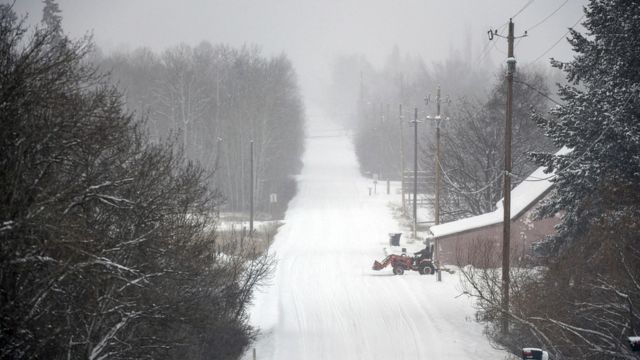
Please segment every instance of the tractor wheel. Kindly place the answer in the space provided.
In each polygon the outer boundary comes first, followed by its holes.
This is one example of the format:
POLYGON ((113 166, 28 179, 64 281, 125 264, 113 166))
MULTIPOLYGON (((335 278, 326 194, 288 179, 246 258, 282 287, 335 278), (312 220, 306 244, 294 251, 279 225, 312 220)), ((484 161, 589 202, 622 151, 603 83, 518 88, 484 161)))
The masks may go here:
POLYGON ((397 266, 393 268, 393 273, 396 275, 403 275, 404 273, 404 268, 401 266, 397 266))
POLYGON ((420 274, 425 275, 429 275, 434 273, 435 271, 435 270, 432 265, 426 265, 419 270, 420 274))

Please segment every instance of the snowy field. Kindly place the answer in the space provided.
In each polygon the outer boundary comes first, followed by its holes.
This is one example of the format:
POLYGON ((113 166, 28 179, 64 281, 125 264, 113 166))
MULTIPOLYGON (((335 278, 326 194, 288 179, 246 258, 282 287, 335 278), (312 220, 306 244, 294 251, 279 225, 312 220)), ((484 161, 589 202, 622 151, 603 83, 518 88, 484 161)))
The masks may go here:
MULTIPOLYGON (((278 259, 278 266, 270 285, 258 293, 251 315, 252 324, 259 327, 262 333, 255 347, 258 360, 319 359, 428 359, 433 360, 508 359, 507 353, 494 349, 482 332, 482 325, 475 322, 471 300, 460 294, 457 275, 443 274, 443 282, 436 282, 436 277, 409 272, 402 276, 393 276, 390 268, 377 271, 370 269, 374 260, 382 260, 388 241, 388 233, 402 232, 388 204, 397 194, 386 195, 383 190, 370 197, 368 191, 371 181, 360 176, 350 137, 341 132, 323 130, 320 125, 310 127, 307 143, 303 169, 299 179, 299 192, 290 204, 285 220, 271 248, 278 259)), ((251 359, 251 351, 245 358, 251 359)))

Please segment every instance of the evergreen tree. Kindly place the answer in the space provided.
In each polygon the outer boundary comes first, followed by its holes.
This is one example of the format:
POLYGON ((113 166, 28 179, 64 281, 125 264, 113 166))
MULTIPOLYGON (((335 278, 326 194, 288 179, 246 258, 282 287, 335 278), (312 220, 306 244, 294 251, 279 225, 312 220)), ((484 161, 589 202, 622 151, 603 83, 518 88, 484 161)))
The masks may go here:
POLYGON ((558 90, 564 104, 552 110, 550 118, 534 115, 549 136, 557 146, 566 146, 573 150, 566 155, 554 156, 550 154, 534 153, 533 157, 538 163, 556 171, 556 193, 541 207, 540 216, 550 216, 563 210, 564 216, 557 235, 549 243, 551 250, 557 251, 571 244, 574 240, 585 236, 585 232, 594 224, 605 219, 610 221, 620 214, 638 213, 640 207, 640 2, 631 0, 591 0, 585 10, 585 20, 583 24, 588 31, 584 35, 572 29, 569 41, 576 54, 573 60, 566 62, 552 60, 553 66, 564 70, 569 83, 558 90))
POLYGON ((58 5, 55 0, 43 0, 44 6, 43 11, 42 22, 47 30, 60 36, 62 35, 62 28, 61 24, 62 18, 60 14, 61 12, 58 5))

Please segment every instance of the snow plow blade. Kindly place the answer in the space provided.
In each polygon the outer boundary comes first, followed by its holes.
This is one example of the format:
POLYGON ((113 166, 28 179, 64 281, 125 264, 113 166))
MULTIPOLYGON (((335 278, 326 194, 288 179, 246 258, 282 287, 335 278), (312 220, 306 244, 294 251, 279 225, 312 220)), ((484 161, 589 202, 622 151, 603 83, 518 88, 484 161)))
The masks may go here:
POLYGON ((384 269, 384 265, 378 261, 374 261, 372 268, 374 270, 381 270, 383 267, 384 269))

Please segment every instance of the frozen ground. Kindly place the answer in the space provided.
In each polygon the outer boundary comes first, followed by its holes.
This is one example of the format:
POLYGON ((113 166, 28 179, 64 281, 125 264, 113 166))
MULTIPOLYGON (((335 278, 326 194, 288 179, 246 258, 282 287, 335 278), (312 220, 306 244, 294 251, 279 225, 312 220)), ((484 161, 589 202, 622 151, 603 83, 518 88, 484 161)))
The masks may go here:
POLYGON ((383 249, 388 243, 388 232, 402 232, 388 205, 395 192, 388 196, 381 191, 375 196, 368 195, 371 180, 362 178, 359 174, 357 161, 349 137, 338 131, 325 131, 318 125, 310 129, 307 144, 302 173, 299 178, 299 193, 292 201, 272 248, 278 259, 278 266, 271 285, 258 294, 251 315, 251 322, 262 330, 262 334, 255 347, 258 360, 319 359, 337 360, 372 359, 428 359, 432 360, 505 359, 507 353, 493 349, 482 333, 482 326, 474 321, 474 312, 469 299, 459 295, 458 276, 443 273, 443 282, 436 282, 434 276, 421 276, 416 271, 395 277, 389 268, 377 272, 370 269, 374 260, 383 258, 383 249))

